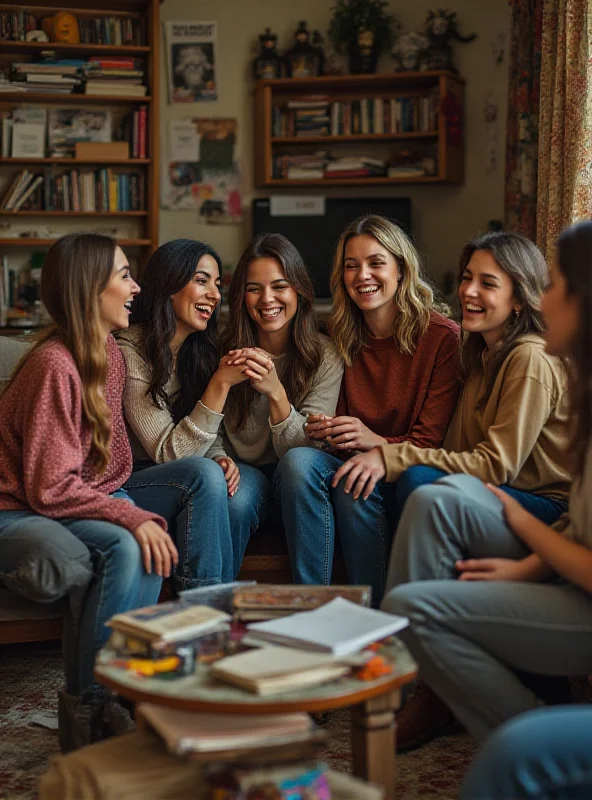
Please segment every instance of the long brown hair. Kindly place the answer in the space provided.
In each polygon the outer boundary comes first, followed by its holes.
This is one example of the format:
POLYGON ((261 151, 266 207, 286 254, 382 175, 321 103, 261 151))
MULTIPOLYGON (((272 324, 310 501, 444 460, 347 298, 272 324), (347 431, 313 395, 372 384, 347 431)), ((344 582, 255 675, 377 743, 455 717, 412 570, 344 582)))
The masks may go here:
MULTIPOLYGON (((542 334, 544 330, 540 307, 543 292, 548 279, 548 267, 541 252, 532 241, 517 233, 497 231, 484 234, 468 243, 461 253, 458 270, 458 286, 475 251, 482 250, 489 252, 499 266, 512 279, 515 301, 522 306, 518 314, 510 314, 505 324, 501 339, 488 364, 485 391, 476 403, 479 408, 487 402, 502 364, 521 338, 528 334, 542 334)), ((473 375, 482 372, 482 357, 486 346, 485 341, 480 333, 464 333, 460 356, 461 366, 461 376, 464 382, 473 375)))
POLYGON ((71 353, 81 378, 83 412, 92 433, 90 455, 92 464, 99 474, 104 472, 109 461, 111 432, 110 412, 104 394, 108 366, 104 335, 102 331, 99 298, 106 287, 112 272, 117 244, 110 237, 92 233, 73 233, 58 239, 49 250, 43 264, 41 280, 41 298, 54 323, 51 329, 37 342, 20 363, 12 377, 13 379, 30 354, 52 339, 59 339, 71 353))
POLYGON ((574 225, 562 232, 557 241, 557 264, 566 281, 568 294, 578 297, 580 304, 580 316, 577 336, 570 357, 571 364, 570 377, 571 410, 575 423, 571 439, 571 448, 574 455, 579 474, 583 474, 587 452, 592 440, 592 363, 590 357, 592 350, 592 221, 584 221, 574 225))
POLYGON ((400 227, 390 220, 377 215, 369 215, 357 219, 348 226, 341 236, 336 247, 331 276, 331 288, 333 300, 333 308, 329 323, 332 339, 347 365, 351 365, 367 339, 367 334, 363 319, 363 313, 351 298, 346 290, 343 278, 346 245, 351 238, 364 234, 373 236, 394 258, 400 271, 400 278, 395 297, 397 309, 393 330, 393 336, 401 352, 412 355, 418 342, 428 329, 433 301, 432 289, 422 275, 419 255, 410 240, 400 227))
MULTIPOLYGON (((261 258, 274 259, 280 266, 287 280, 298 296, 296 313, 290 323, 290 330, 286 360, 282 381, 289 401, 295 406, 305 397, 309 390, 322 360, 324 349, 314 309, 314 289, 306 268, 298 251, 290 241, 280 234, 262 234, 252 240, 242 255, 233 274, 228 293, 229 309, 229 321, 222 335, 221 346, 222 354, 231 349, 258 346, 258 327, 248 314, 244 301, 248 268, 252 261, 261 258)), ((225 412, 230 422, 238 429, 243 428, 247 421, 251 404, 257 393, 247 381, 233 387, 228 396, 225 412)))

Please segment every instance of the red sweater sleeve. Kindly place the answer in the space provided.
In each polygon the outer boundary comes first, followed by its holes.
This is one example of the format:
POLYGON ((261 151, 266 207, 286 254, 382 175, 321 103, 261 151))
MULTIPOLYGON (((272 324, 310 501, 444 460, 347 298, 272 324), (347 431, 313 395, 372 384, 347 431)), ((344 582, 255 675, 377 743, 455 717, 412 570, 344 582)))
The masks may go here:
POLYGON ((34 512, 52 518, 68 517, 105 520, 133 531, 142 523, 153 519, 166 529, 166 523, 161 517, 138 507, 124 499, 114 498, 94 487, 82 475, 84 460, 81 433, 83 427, 81 394, 79 377, 65 368, 66 360, 54 354, 47 354, 43 369, 28 377, 26 365, 17 378, 26 382, 27 387, 22 396, 22 468, 23 486, 27 502, 34 512))
POLYGON ((408 442, 418 447, 427 448, 441 447, 456 405, 460 388, 459 357, 459 337, 452 329, 448 329, 441 340, 428 385, 426 396, 423 405, 415 423, 407 435, 396 437, 386 437, 389 444, 408 442))

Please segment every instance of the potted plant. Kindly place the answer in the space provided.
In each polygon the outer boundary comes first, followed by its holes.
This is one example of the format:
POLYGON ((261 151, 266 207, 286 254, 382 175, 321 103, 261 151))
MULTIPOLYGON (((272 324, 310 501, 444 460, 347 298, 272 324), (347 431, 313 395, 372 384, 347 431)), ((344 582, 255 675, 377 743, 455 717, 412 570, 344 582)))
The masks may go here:
POLYGON ((387 13, 388 0, 337 0, 334 7, 329 29, 329 36, 337 52, 348 52, 350 70, 351 74, 375 73, 379 53, 392 45, 395 32, 400 31, 400 23, 392 14, 387 13))

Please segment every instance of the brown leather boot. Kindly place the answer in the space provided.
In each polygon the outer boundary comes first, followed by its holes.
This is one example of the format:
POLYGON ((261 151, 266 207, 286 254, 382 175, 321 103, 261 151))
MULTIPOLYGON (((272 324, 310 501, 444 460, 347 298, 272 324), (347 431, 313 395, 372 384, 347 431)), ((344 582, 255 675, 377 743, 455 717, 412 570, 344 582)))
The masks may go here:
POLYGON ((415 749, 437 737, 449 733, 457 732, 462 729, 448 708, 428 686, 422 681, 418 681, 414 686, 401 709, 397 714, 396 744, 397 752, 415 749))

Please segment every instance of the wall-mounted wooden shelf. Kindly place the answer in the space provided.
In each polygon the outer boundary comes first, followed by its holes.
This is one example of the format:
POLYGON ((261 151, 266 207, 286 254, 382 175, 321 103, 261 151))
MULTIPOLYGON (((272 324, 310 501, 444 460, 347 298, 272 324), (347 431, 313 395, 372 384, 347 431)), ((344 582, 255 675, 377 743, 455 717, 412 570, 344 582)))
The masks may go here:
POLYGON ((102 159, 98 158, 88 159, 48 157, 35 159, 25 158, 0 158, 0 164, 5 165, 28 165, 32 166, 41 165, 66 165, 75 168, 79 165, 87 164, 88 165, 137 166, 150 164, 152 159, 148 158, 138 159, 102 159))
POLYGON ((79 56, 87 57, 92 56, 128 56, 136 58, 145 57, 151 53, 151 48, 147 46, 118 45, 78 44, 71 44, 52 42, 29 42, 0 40, 0 47, 3 54, 20 55, 18 54, 37 55, 50 50, 62 57, 79 56))
POLYGON ((20 104, 35 103, 55 105, 69 104, 90 105, 100 105, 123 104, 127 105, 140 104, 149 104, 152 100, 151 96, 139 97, 100 95, 90 95, 79 93, 45 93, 21 92, 0 92, 0 105, 15 102, 20 104))
POLYGON ((134 211, 112 211, 108 212, 92 211, 61 211, 27 210, 23 211, 19 210, 15 211, 9 210, 0 210, 0 216, 11 217, 44 217, 48 216, 57 217, 144 217, 148 215, 148 212, 144 210, 134 211))
MULTIPOLYGON (((0 239, 0 248, 26 247, 29 248, 50 247, 57 239, 47 239, 23 237, 9 237, 0 239)), ((117 242, 121 247, 147 247, 151 246, 151 240, 147 239, 137 239, 131 238, 129 239, 118 239, 117 242)))
MULTIPOLYGON (((464 183, 464 147, 463 126, 464 80, 457 75, 447 71, 427 71, 423 72, 401 72, 369 75, 322 76, 317 78, 295 79, 284 78, 256 82, 254 101, 254 154, 256 187, 282 188, 379 185, 464 183), (300 135, 278 136, 274 120, 281 119, 280 129, 284 131, 283 114, 290 111, 289 102, 310 99, 315 96, 327 100, 328 129, 333 131, 332 103, 349 103, 353 105, 360 101, 390 101, 392 109, 400 98, 434 98, 430 107, 429 125, 414 124, 416 129, 402 132, 375 133, 371 132, 331 135, 300 135), (426 155, 436 168, 411 177, 335 176, 325 170, 325 178, 290 179, 277 177, 283 164, 276 156, 303 155, 307 148, 330 150, 330 157, 353 156, 377 157, 395 166, 407 163, 398 159, 401 148, 415 148, 420 152, 419 161, 426 155)), ((377 128, 387 128, 379 110, 377 128)), ((370 114, 371 125, 365 126, 371 131, 374 126, 374 117, 370 114)), ((292 124, 286 124, 286 131, 292 131, 292 124)), ((338 118, 342 106, 335 108, 338 118)), ((359 131, 359 125, 352 128, 359 131)))

